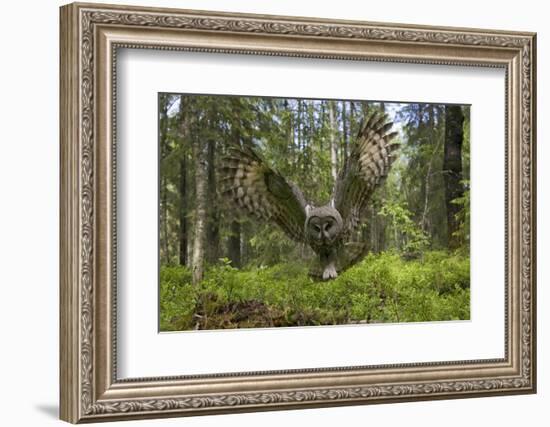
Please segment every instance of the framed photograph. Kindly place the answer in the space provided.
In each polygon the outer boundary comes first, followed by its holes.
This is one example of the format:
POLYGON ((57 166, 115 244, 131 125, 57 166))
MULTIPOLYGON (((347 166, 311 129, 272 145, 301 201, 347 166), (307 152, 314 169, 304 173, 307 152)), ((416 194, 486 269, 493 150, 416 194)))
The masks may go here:
POLYGON ((529 33, 87 4, 72 4, 61 7, 61 208, 60 358, 61 418, 71 423, 526 393, 536 392, 536 227, 535 138, 536 36, 529 33))

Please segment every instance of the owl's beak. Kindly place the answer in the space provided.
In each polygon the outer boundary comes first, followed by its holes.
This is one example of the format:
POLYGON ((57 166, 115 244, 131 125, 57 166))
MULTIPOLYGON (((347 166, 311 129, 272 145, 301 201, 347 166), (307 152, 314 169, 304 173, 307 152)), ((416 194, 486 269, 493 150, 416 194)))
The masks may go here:
POLYGON ((330 237, 328 232, 328 228, 330 224, 329 223, 325 223, 322 228, 322 235, 325 241, 326 240, 330 240, 330 237))

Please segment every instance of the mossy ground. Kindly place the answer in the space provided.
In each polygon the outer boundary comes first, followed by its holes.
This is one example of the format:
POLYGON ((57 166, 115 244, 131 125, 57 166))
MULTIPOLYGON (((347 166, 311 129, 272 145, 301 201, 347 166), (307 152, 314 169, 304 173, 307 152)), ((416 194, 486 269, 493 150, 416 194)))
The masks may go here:
POLYGON ((431 251, 423 254, 422 258, 407 260, 392 252, 366 256, 364 260, 335 279, 327 282, 311 280, 306 265, 281 264, 269 267, 251 267, 240 270, 234 268, 226 262, 207 268, 203 281, 194 287, 191 283, 191 273, 189 268, 178 266, 160 268, 160 311, 161 331, 175 331, 199 329, 257 328, 265 327, 330 325, 358 323, 407 322, 455 320, 467 320, 470 315, 470 267, 469 258, 461 254, 442 251, 431 251))

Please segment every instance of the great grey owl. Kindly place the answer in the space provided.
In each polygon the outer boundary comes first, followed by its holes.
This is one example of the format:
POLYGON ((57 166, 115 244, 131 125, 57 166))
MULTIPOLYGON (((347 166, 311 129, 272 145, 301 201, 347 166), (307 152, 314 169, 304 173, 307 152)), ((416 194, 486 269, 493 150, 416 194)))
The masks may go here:
POLYGON ((335 184, 332 197, 327 205, 316 207, 306 201, 300 189, 266 164, 249 145, 231 145, 222 162, 222 192, 235 207, 258 219, 275 223, 294 241, 308 244, 319 257, 320 266, 311 270, 312 275, 327 280, 337 277, 338 273, 360 261, 367 253, 367 244, 361 237, 359 226, 364 222, 366 210, 371 196, 387 175, 395 157, 395 152, 399 144, 391 142, 398 133, 389 131, 394 124, 386 121, 385 115, 374 113, 362 125, 345 164, 339 174, 335 184))

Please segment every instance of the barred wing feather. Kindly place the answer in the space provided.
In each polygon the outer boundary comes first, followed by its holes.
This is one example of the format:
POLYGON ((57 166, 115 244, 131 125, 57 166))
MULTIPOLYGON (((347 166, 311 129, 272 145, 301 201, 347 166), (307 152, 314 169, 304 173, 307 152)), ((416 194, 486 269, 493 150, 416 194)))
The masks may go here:
POLYGON ((344 226, 350 235, 360 225, 363 220, 368 203, 373 193, 383 182, 387 175, 396 156, 395 152, 400 145, 392 142, 398 132, 389 132, 394 124, 386 121, 384 114, 374 113, 361 128, 346 164, 340 173, 334 191, 334 206, 340 213, 344 221, 344 226))
POLYGON ((230 147, 222 162, 222 194, 230 200, 234 206, 257 219, 274 222, 292 239, 302 243, 305 239, 304 227, 306 216, 306 202, 302 193, 297 186, 285 180, 280 174, 269 167, 254 151, 251 147, 234 145, 230 147))

